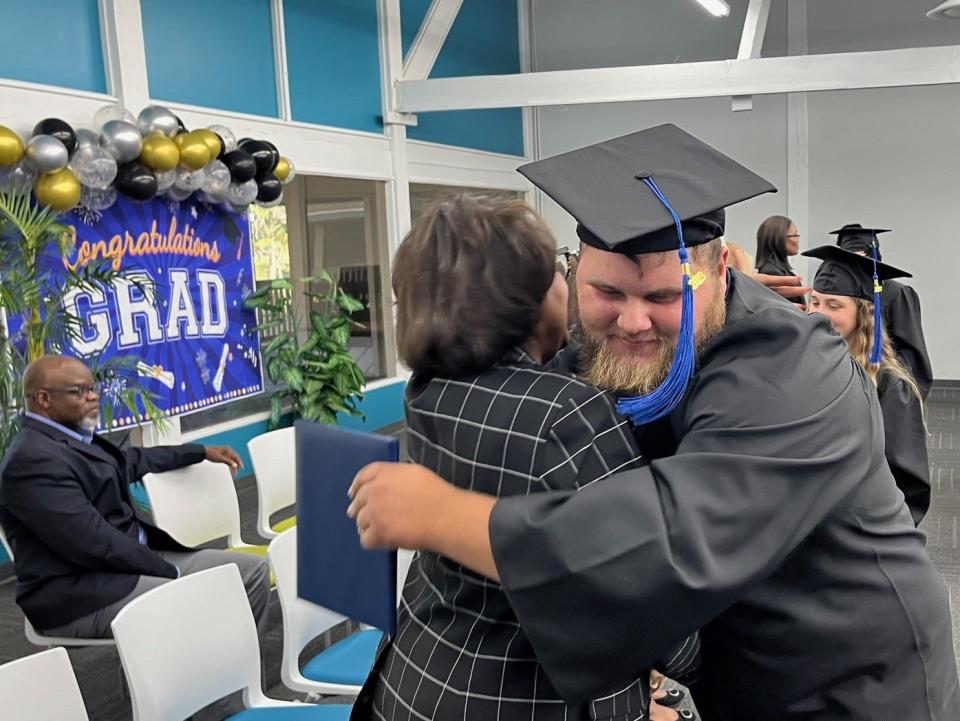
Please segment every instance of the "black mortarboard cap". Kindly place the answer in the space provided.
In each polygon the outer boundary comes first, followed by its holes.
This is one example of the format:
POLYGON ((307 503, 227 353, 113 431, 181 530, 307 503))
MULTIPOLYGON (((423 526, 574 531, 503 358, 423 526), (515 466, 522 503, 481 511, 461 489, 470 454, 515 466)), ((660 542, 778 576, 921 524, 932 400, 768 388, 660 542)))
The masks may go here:
POLYGON ((578 222, 578 235, 583 242, 601 249, 633 255, 679 249, 679 243, 673 217, 643 179, 651 178, 681 219, 686 247, 702 244, 721 236, 724 231, 724 208, 764 193, 777 191, 772 184, 675 125, 665 124, 521 166, 518 170, 572 215, 578 222))
POLYGON ((878 243, 878 259, 881 257, 879 253, 879 240, 876 236, 882 233, 890 232, 889 229, 871 228, 865 228, 859 223, 845 225, 841 228, 830 232, 837 236, 837 245, 846 250, 854 252, 862 252, 869 251, 874 241, 878 243))
MULTIPOLYGON (((825 245, 804 252, 802 255, 819 259, 823 261, 816 274, 813 285, 814 290, 821 293, 862 298, 862 299, 874 301, 874 284, 873 280, 874 264, 872 258, 855 253, 833 245, 825 245)), ((900 269, 877 261, 876 270, 878 279, 881 283, 886 280, 904 277, 912 277, 910 273, 900 269)))

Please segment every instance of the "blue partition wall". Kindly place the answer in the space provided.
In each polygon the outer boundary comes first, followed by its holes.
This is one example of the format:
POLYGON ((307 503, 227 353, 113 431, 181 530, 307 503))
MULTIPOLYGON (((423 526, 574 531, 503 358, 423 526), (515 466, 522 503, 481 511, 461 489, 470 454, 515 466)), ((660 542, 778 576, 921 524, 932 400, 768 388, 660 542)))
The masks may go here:
POLYGON ((150 94, 155 99, 272 117, 278 117, 277 93, 270 0, 140 0, 150 94))
POLYGON ((102 93, 107 92, 98 8, 98 0, 43 0, 42 4, 34 0, 4 0, 0 5, 0 26, 3 30, 0 48, 0 77, 102 93))
MULTIPOLYGON (((521 72, 520 61, 518 13, 516 0, 465 0, 430 74, 431 78, 483 75, 513 74, 521 72)), ((522 110, 518 108, 418 113, 418 125, 408 129, 408 138, 519 156, 524 155, 522 110)), ((403 48, 406 54, 431 4, 431 0, 401 0, 403 48)))

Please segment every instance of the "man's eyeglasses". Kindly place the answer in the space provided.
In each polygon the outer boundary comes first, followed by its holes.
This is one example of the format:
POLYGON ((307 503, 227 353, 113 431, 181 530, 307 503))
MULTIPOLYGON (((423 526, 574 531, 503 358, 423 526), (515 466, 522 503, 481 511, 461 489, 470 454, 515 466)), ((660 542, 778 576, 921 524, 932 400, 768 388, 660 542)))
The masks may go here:
POLYGON ((75 396, 78 398, 84 398, 90 395, 91 393, 99 395, 101 390, 101 383, 95 382, 96 383, 70 386, 59 388, 45 388, 39 389, 54 393, 62 393, 75 396))
POLYGON ((557 251, 556 258, 556 271, 562 275, 564 279, 568 279, 576 267, 578 253, 564 249, 557 251))

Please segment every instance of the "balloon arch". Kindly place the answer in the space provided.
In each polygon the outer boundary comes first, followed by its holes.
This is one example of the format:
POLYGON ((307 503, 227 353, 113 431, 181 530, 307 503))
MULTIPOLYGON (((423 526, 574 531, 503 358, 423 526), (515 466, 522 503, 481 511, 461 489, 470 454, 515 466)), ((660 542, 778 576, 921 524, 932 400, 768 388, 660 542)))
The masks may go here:
POLYGON ((94 211, 104 210, 115 203, 118 193, 140 202, 162 195, 179 202, 196 193, 201 201, 232 213, 243 213, 252 202, 269 208, 282 202, 282 186, 294 179, 294 165, 269 141, 246 138, 238 140, 231 130, 221 124, 190 131, 168 108, 152 104, 136 116, 118 104, 102 108, 93 116, 94 129, 74 128, 59 118, 40 120, 26 144, 15 131, 0 125, 0 192, 26 193, 32 190, 39 203, 61 213, 79 206, 94 211))

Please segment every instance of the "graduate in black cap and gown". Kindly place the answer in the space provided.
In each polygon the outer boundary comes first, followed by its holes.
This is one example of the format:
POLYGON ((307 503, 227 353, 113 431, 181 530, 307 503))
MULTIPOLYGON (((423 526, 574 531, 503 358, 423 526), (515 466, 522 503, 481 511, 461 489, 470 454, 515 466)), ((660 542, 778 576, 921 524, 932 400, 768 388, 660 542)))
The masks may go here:
POLYGON ((720 243, 726 206, 773 189, 769 183, 675 126, 664 125, 524 166, 519 170, 576 218, 582 243, 577 282, 585 347, 581 370, 587 378, 624 395, 617 408, 638 424, 640 447, 653 461, 578 491, 496 499, 455 488, 431 472, 411 464, 373 464, 357 474, 351 507, 363 545, 428 548, 498 580, 554 687, 568 700, 594 698, 624 685, 668 647, 701 627, 703 661, 694 699, 704 718, 725 721, 957 721, 960 702, 947 591, 929 557, 883 454, 884 424, 873 383, 823 316, 799 314, 789 302, 728 267, 720 243))
POLYGON ((911 277, 907 272, 834 246, 821 246, 802 254, 823 261, 816 275, 809 310, 826 315, 847 343, 853 357, 866 371, 875 384, 883 413, 885 436, 885 454, 896 482, 903 494, 914 521, 918 526, 929 508, 931 496, 925 426, 921 394, 914 379, 898 358, 889 339, 877 301, 893 278, 911 277))
MULTIPOLYGON (((921 319, 921 307, 918 293, 911 287, 895 281, 885 283, 882 295, 882 312, 894 349, 911 372, 924 399, 928 396, 933 379, 933 372, 924 337, 921 319)), ((863 228, 860 224, 848 224, 830 233, 837 236, 837 245, 846 250, 869 257, 872 247, 876 246, 877 260, 882 260, 878 235, 890 231, 886 229, 863 228)))

